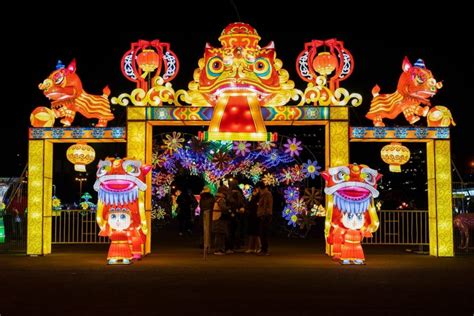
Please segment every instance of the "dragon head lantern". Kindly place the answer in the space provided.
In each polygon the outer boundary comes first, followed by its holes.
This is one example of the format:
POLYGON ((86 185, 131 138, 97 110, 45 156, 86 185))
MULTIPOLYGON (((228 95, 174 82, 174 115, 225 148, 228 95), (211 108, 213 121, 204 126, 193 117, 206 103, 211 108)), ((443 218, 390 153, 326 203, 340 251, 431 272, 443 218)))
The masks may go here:
POLYGON ((325 230, 325 236, 329 245, 327 252, 342 263, 347 264, 362 264, 365 260, 364 254, 360 243, 363 237, 370 237, 372 233, 378 229, 379 222, 374 205, 374 198, 378 197, 377 183, 381 176, 376 170, 372 169, 365 165, 350 164, 347 166, 340 166, 331 168, 321 173, 326 182, 326 187, 324 191, 328 196, 326 221, 325 230))
POLYGON ((272 135, 267 134, 261 113, 260 106, 274 106, 283 105, 295 96, 294 82, 290 80, 288 72, 282 68, 282 61, 277 59, 273 42, 262 48, 259 44, 260 37, 255 29, 249 25, 241 22, 228 25, 219 37, 222 47, 216 48, 206 43, 204 57, 199 60, 199 68, 195 70, 194 79, 189 85, 189 91, 182 92, 181 99, 196 106, 209 106, 216 107, 205 138, 211 140, 238 140, 261 141, 271 140, 272 135))
POLYGON ((407 120, 411 125, 420 120, 420 116, 426 117, 430 109, 430 98, 433 97, 442 86, 442 82, 437 82, 432 73, 426 66, 423 60, 419 59, 412 65, 406 56, 402 64, 402 73, 399 80, 396 92, 389 94, 379 94, 380 88, 377 84, 372 90, 373 99, 371 102, 370 109, 366 117, 374 122, 374 126, 381 127, 386 126, 383 122, 383 118, 394 119, 402 112, 407 120))
POLYGON ((95 127, 106 127, 108 121, 114 119, 114 115, 111 112, 108 97, 111 90, 107 87, 103 88, 103 96, 89 94, 84 91, 81 80, 76 73, 76 63, 73 59, 70 64, 66 67, 59 60, 55 70, 51 73, 48 78, 39 84, 39 89, 43 91, 44 95, 51 100, 51 107, 55 117, 61 117, 61 123, 66 127, 70 127, 74 119, 77 111, 87 118, 95 118, 99 120, 95 127))
POLYGON ((97 179, 93 187, 98 193, 97 223, 101 229, 101 235, 105 235, 110 237, 111 231, 107 220, 110 212, 118 209, 130 212, 131 222, 130 228, 127 233, 128 235, 132 253, 134 258, 139 259, 144 253, 145 238, 148 230, 145 216, 144 203, 144 191, 146 190, 145 177, 147 173, 151 170, 151 166, 144 165, 138 160, 134 160, 126 158, 108 158, 99 162, 97 173, 97 179))

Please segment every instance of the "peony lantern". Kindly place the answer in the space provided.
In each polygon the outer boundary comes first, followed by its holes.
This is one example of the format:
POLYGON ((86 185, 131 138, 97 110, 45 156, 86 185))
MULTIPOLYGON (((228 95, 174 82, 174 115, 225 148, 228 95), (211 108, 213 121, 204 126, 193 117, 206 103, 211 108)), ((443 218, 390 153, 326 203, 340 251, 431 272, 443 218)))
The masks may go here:
POLYGON ((313 66, 315 70, 315 71, 324 76, 326 76, 330 74, 336 69, 338 62, 336 56, 328 52, 320 52, 316 57, 313 62, 313 66))
POLYGON ((85 172, 86 170, 85 166, 95 160, 95 152, 92 147, 85 143, 78 143, 69 147, 66 153, 67 158, 70 162, 74 164, 74 170, 81 172, 85 172))
POLYGON ((410 152, 408 148, 404 146, 400 143, 391 143, 391 144, 384 146, 381 151, 381 157, 383 161, 389 165, 389 170, 392 172, 401 172, 401 165, 405 164, 409 160, 410 156, 410 152))
POLYGON ((142 78, 145 78, 148 74, 149 73, 155 70, 159 67, 160 59, 158 53, 151 49, 144 49, 137 57, 137 62, 139 66, 144 72, 142 75, 142 78))

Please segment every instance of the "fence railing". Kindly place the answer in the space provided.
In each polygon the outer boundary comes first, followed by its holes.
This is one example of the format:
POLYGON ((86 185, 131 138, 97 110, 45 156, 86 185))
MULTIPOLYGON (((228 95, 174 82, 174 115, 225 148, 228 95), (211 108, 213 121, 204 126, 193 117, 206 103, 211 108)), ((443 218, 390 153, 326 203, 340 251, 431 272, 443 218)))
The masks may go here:
MULTIPOLYGON (((424 210, 384 210, 377 212, 380 223, 378 231, 374 233, 372 238, 364 238, 364 244, 395 245, 429 245, 428 224, 428 211, 424 210)), ((108 238, 98 236, 99 231, 94 212, 78 210, 63 210, 59 211, 53 211, 52 224, 52 244, 78 244, 109 243, 108 238)))
POLYGON ((364 238, 364 244, 403 245, 428 245, 429 243, 428 211, 424 210, 383 210, 376 213, 379 215, 380 224, 379 229, 374 233, 372 238, 364 238))
POLYGON ((100 230, 96 221, 96 213, 94 212, 79 210, 61 210, 57 211, 53 211, 52 222, 52 244, 81 244, 104 243, 108 243, 109 241, 107 237, 103 237, 97 236, 100 230))

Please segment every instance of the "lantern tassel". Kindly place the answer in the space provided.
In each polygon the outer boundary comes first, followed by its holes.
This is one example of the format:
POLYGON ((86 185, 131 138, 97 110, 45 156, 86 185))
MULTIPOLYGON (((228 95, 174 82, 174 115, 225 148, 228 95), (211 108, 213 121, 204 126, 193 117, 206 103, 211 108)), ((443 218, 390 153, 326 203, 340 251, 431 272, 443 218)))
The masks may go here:
POLYGON ((392 172, 400 173, 401 172, 401 168, 400 165, 395 165, 391 164, 390 166, 389 164, 389 170, 392 172))

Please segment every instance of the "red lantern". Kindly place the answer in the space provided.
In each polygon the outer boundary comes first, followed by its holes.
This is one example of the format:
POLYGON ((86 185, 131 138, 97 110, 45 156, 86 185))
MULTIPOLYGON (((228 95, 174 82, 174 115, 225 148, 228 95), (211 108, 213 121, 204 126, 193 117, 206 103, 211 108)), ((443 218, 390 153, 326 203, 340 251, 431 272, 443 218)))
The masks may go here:
POLYGON ((158 68, 160 61, 160 59, 158 53, 151 49, 145 49, 137 55, 137 62, 139 66, 144 72, 143 77, 145 77, 148 73, 153 71, 158 68))
POLYGON ((315 70, 315 71, 322 75, 326 76, 333 72, 336 68, 338 64, 338 61, 336 56, 328 52, 320 52, 316 57, 313 62, 313 66, 315 70))

